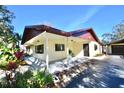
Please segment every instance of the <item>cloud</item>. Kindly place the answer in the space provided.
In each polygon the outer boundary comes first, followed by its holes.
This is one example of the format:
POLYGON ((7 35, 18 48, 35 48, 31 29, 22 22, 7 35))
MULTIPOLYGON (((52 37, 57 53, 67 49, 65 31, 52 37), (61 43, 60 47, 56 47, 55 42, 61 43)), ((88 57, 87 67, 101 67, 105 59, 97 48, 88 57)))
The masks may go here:
POLYGON ((69 29, 73 29, 77 28, 81 25, 82 25, 88 21, 97 13, 104 7, 102 6, 93 6, 89 8, 85 15, 79 16, 80 17, 73 22, 74 23, 68 24, 70 25, 66 28, 69 29))

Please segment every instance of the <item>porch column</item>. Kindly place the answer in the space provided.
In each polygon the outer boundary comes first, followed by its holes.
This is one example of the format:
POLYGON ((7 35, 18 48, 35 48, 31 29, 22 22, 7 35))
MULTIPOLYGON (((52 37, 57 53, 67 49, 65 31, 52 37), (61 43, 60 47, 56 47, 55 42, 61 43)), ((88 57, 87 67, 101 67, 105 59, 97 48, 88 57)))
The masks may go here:
POLYGON ((46 56, 45 54, 46 58, 46 63, 47 69, 49 72, 49 56, 48 52, 49 50, 48 41, 48 37, 45 33, 45 39, 46 51, 46 56))

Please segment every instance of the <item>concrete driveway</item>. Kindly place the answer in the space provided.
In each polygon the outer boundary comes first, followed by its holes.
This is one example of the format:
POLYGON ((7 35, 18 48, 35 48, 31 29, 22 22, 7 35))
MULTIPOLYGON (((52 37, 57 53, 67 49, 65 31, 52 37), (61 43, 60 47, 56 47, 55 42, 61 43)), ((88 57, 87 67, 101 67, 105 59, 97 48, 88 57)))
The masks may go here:
POLYGON ((124 87, 124 58, 120 56, 116 56, 110 55, 111 56, 106 56, 102 59, 96 59, 94 63, 95 63, 95 64, 91 66, 86 70, 81 73, 77 76, 71 80, 72 81, 68 83, 66 87, 69 88, 76 88, 80 87, 91 88, 108 88, 106 87, 113 88, 124 87))

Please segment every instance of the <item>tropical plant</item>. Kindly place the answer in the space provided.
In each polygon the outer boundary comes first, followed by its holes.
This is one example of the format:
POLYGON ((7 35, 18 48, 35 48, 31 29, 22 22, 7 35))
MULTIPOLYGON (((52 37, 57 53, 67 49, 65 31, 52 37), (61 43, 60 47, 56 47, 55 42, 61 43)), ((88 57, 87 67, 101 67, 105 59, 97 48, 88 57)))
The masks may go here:
MULTIPOLYGON (((38 88, 43 87, 41 88, 45 87, 49 87, 50 84, 54 85, 52 84, 54 83, 53 80, 52 75, 47 72, 46 73, 46 68, 44 71, 40 71, 34 72, 33 77, 30 81, 31 82, 31 86, 29 87, 36 87, 38 88)), ((51 86, 50 85, 50 87, 51 87, 51 86)))
POLYGON ((30 87, 30 82, 29 81, 33 76, 33 72, 32 72, 29 70, 27 71, 26 72, 22 74, 23 73, 17 72, 15 75, 15 79, 14 86, 12 87, 19 88, 26 88, 30 87))
POLYGON ((74 53, 70 50, 69 51, 69 55, 73 57, 74 57, 74 53))
POLYGON ((19 51, 19 49, 15 48, 15 49, 4 47, 6 48, 1 49, 0 53, 1 51, 0 60, 0 68, 4 70, 9 70, 16 69, 16 65, 19 65, 23 60, 22 56, 23 58, 23 51, 19 51), (14 67, 14 65, 15 65, 15 66, 14 67))
POLYGON ((49 87, 53 87, 54 83, 53 80, 52 75, 45 71, 46 70, 42 71, 39 71, 33 72, 29 70, 23 73, 21 73, 19 72, 15 73, 15 78, 14 76, 13 82, 9 83, 8 82, 6 79, 0 81, 0 87, 1 87, 8 88, 6 87, 11 88, 9 87, 14 88, 42 88, 49 87))
POLYGON ((21 64, 22 66, 23 58, 23 51, 20 51, 18 48, 16 51, 16 47, 14 51, 14 49, 5 48, 2 52, 0 58, 1 59, 0 62, 0 68, 5 71, 7 84, 9 86, 10 85, 14 85, 12 84, 15 77, 16 70, 21 64))

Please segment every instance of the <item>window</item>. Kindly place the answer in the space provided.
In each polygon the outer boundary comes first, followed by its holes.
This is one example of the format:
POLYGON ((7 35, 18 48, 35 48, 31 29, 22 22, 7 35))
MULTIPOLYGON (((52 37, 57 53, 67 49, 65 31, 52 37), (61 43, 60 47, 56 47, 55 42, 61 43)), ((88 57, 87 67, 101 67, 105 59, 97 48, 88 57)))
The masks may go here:
POLYGON ((35 53, 44 53, 44 45, 38 45, 36 46, 35 47, 35 53))
POLYGON ((64 44, 55 44, 55 51, 64 51, 65 49, 65 48, 64 44))
POLYGON ((98 48, 96 44, 94 46, 94 50, 98 50, 96 49, 98 48))

